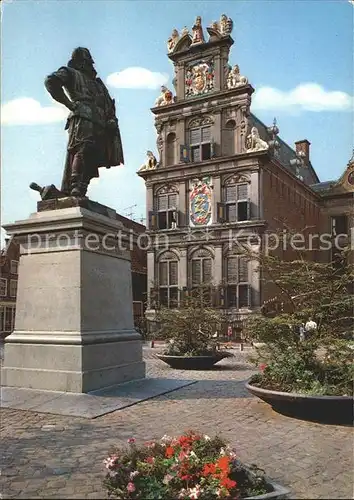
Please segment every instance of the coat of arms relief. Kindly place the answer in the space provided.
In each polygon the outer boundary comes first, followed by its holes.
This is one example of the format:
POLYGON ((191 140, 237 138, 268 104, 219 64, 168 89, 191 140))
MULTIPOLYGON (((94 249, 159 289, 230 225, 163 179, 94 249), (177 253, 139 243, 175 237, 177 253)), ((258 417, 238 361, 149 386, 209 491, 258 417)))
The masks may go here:
POLYGON ((215 74, 213 60, 204 61, 204 60, 202 61, 195 62, 186 67, 185 88, 185 97, 192 97, 204 94, 209 92, 214 89, 214 80, 215 74))

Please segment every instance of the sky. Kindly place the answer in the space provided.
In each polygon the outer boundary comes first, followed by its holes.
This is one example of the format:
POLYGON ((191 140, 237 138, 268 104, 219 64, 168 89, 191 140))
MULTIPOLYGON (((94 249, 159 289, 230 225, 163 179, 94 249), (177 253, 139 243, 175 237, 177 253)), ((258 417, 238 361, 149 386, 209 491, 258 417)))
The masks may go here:
POLYGON ((162 83, 172 88, 173 66, 167 55, 166 41, 174 28, 192 27, 197 15, 201 15, 204 29, 224 13, 233 19, 233 44, 229 62, 240 66, 241 74, 246 76, 256 91, 253 96, 251 111, 268 126, 276 116, 281 138, 293 147, 295 141, 307 138, 311 143, 311 161, 321 181, 339 178, 346 166, 353 149, 353 100, 354 88, 353 47, 353 2, 346 0, 274 0, 214 1, 166 0, 79 0, 2 0, 1 5, 2 41, 1 136, 1 202, 2 224, 24 219, 35 211, 39 195, 27 187, 33 181, 41 185, 54 184, 60 187, 66 149, 67 133, 64 129, 67 109, 52 100, 44 86, 44 77, 67 63, 74 48, 78 46, 88 47, 93 55, 98 73, 115 99, 126 165, 107 170, 100 168, 100 179, 92 181, 87 194, 90 198, 115 209, 124 216, 133 211, 133 217, 138 221, 145 216, 145 185, 135 173, 145 161, 147 150, 153 150, 157 156, 154 122, 151 110, 162 83))

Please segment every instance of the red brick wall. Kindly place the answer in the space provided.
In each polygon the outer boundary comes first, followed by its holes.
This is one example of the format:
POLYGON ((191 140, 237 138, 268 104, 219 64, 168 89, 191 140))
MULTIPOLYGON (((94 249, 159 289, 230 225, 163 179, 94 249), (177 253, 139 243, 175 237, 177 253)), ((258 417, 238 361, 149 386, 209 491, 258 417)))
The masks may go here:
MULTIPOLYGON (((311 192, 303 183, 290 175, 275 164, 267 164, 263 170, 263 181, 262 185, 263 199, 261 202, 263 206, 263 217, 267 222, 267 231, 274 232, 279 228, 283 229, 287 226, 292 230, 304 234, 305 240, 308 243, 308 235, 310 232, 314 234, 320 233, 322 224, 320 203, 316 194, 311 192)), ((298 253, 294 250, 288 247, 285 251, 281 244, 278 249, 272 252, 285 260, 292 260, 298 258, 298 253)), ((279 291, 275 288, 268 285, 262 287, 261 301, 267 300, 272 297, 279 291)), ((318 256, 318 250, 316 250, 319 240, 314 238, 312 246, 315 250, 306 253, 307 257, 312 260, 317 260, 318 256)))

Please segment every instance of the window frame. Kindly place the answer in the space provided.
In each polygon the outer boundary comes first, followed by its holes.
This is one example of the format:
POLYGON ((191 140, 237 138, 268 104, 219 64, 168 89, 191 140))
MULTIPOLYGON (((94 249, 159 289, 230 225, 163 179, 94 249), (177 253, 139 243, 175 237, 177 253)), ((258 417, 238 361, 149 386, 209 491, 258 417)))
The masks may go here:
POLYGON ((192 127, 188 129, 188 135, 189 133, 188 141, 190 153, 190 161, 194 163, 196 162, 200 162, 212 159, 213 155, 213 149, 212 142, 213 144, 212 135, 212 127, 210 123, 206 125, 201 125, 197 127, 192 127), (199 142, 192 142, 192 132, 199 130, 199 142), (209 129, 210 131, 209 140, 203 140, 203 129, 209 129), (208 157, 204 158, 203 151, 203 145, 210 145, 208 157), (195 160, 193 152, 198 149, 199 153, 199 159, 195 160))
POLYGON ((179 305, 179 284, 178 286, 179 280, 179 262, 177 257, 171 258, 166 258, 162 257, 158 262, 158 267, 157 271, 158 277, 158 301, 161 306, 161 291, 166 289, 167 293, 167 305, 164 304, 165 307, 170 308, 177 308, 179 305), (161 285, 161 273, 160 268, 161 264, 167 263, 167 284, 161 285), (170 267, 171 263, 176 263, 177 269, 176 284, 170 284, 170 278, 171 274, 170 267), (171 304, 171 296, 171 290, 177 291, 176 304, 171 304))
POLYGON ((177 191, 173 191, 165 193, 156 193, 155 204, 156 223, 157 229, 173 229, 173 224, 174 222, 177 228, 177 221, 178 193, 177 191), (159 199, 166 196, 167 200, 166 209, 159 209, 159 199), (162 227, 160 214, 165 214, 166 222, 166 227, 162 227), (175 197, 175 204, 169 208, 169 201, 171 196, 175 197))
POLYGON ((9 295, 11 298, 15 298, 17 297, 17 293, 18 281, 17 279, 10 279, 9 295), (14 294, 12 293, 12 289, 13 283, 16 283, 16 290, 14 294))
POLYGON ((249 262, 247 258, 239 255, 234 255, 230 254, 232 255, 227 255, 224 261, 224 273, 226 285, 226 294, 226 299, 225 304, 227 308, 240 310, 241 309, 250 309, 252 305, 251 302, 251 292, 250 275, 249 262), (229 280, 229 260, 236 260, 236 278, 232 280, 229 280), (240 305, 240 287, 247 287, 247 291, 248 295, 247 300, 247 305, 240 305), (242 260, 246 260, 247 272, 247 280, 240 280, 241 270, 241 264, 242 260), (231 302, 231 297, 237 298, 231 302))
POLYGON ((6 278, 0 278, 0 284, 5 283, 5 292, 3 295, 1 292, 2 291, 0 287, 0 298, 1 297, 7 297, 8 291, 8 279, 6 278))
POLYGON ((10 261, 10 273, 13 274, 18 275, 18 271, 19 261, 14 259, 10 261), (16 271, 13 270, 14 263, 16 266, 16 271))
POLYGON ((249 187, 249 182, 245 182, 229 183, 224 185, 224 191, 223 195, 225 208, 225 222, 232 223, 249 221, 251 218, 250 206, 249 187), (246 184, 247 192, 247 198, 238 198, 238 187, 246 184), (235 187, 235 200, 228 200, 226 194, 228 187, 232 187, 235 187), (239 216, 240 212, 240 204, 244 204, 245 202, 246 204, 247 215, 245 219, 240 220, 239 216), (229 213, 229 207, 234 207, 235 213, 235 220, 230 220, 229 213))

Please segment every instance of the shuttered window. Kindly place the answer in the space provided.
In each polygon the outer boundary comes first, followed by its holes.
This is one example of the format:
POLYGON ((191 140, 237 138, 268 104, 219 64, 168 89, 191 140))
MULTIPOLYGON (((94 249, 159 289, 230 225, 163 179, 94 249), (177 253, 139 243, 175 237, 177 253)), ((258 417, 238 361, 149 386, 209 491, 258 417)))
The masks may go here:
POLYGON ((178 197, 177 193, 167 193, 158 195, 155 200, 155 205, 157 212, 157 229, 169 229, 173 228, 173 222, 176 227, 177 219, 177 213, 178 197))
POLYGON ((251 307, 251 288, 249 282, 248 263, 248 259, 242 256, 232 256, 232 255, 227 258, 225 268, 227 285, 226 288, 226 303, 228 308, 240 308, 251 307))
POLYGON ((249 188, 247 183, 243 183, 241 184, 229 184, 225 186, 224 191, 225 220, 227 222, 245 221, 250 219, 250 203, 248 198, 249 194, 249 188))
POLYGON ((160 306, 170 307, 169 308, 178 306, 178 261, 176 260, 169 259, 172 255, 174 259, 173 252, 166 258, 170 260, 163 260, 159 262, 159 294, 160 306))
POLYGON ((189 130, 189 144, 191 152, 191 158, 192 162, 197 162, 210 159, 213 153, 211 129, 210 125, 205 127, 197 128, 189 130))
POLYGON ((200 257, 202 258, 193 258, 191 266, 191 270, 192 286, 204 285, 210 283, 212 280, 212 259, 210 258, 200 257))

